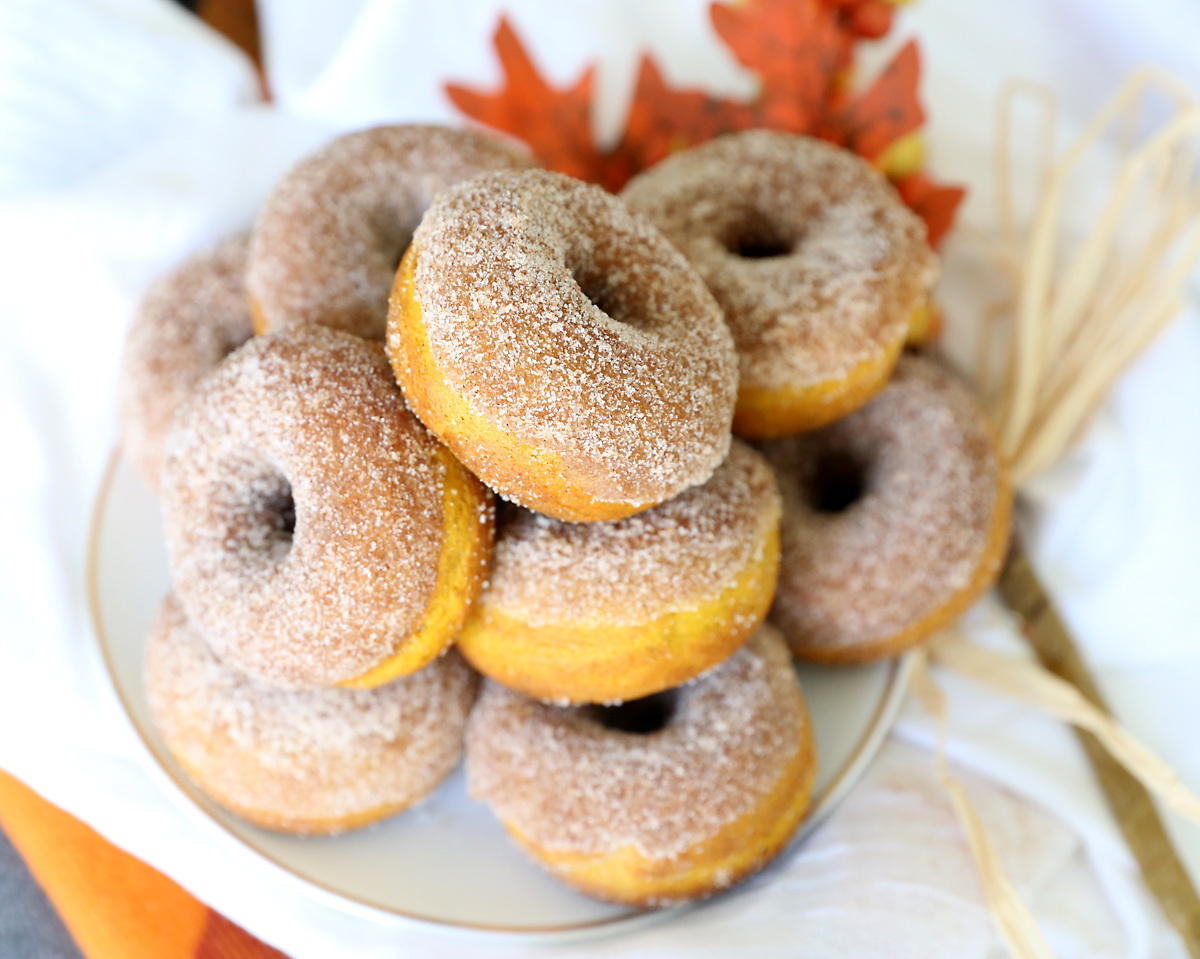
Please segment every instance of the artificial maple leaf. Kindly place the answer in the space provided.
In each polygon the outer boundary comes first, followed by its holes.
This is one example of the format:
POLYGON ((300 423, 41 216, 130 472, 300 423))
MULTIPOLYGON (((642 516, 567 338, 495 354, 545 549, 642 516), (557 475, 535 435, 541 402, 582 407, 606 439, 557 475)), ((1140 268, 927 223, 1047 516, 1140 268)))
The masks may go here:
POLYGON ((920 57, 915 41, 909 41, 867 89, 859 95, 844 95, 836 98, 814 132, 873 161, 890 145, 901 137, 917 129, 924 123, 925 115, 918 98, 920 71, 920 57))
POLYGON ((668 86, 653 59, 643 55, 623 137, 611 158, 619 163, 607 179, 618 188, 632 175, 655 164, 671 153, 704 142, 724 133, 747 129, 756 125, 755 113, 744 104, 714 97, 700 90, 672 88, 668 86))
POLYGON ((505 84, 495 93, 482 93, 454 84, 446 84, 446 93, 458 109, 474 120, 523 140, 548 167, 581 179, 598 180, 604 166, 604 156, 595 146, 591 130, 594 66, 586 68, 574 86, 565 90, 557 90, 543 79, 508 20, 502 15, 493 39, 505 77, 505 84))
POLYGON ((855 38, 866 39, 880 39, 890 31, 894 18, 895 4, 886 0, 834 0, 839 10, 839 26, 855 38))
POLYGON ((756 103, 759 125, 795 132, 811 131, 851 63, 852 38, 840 28, 837 8, 826 0, 755 0, 736 4, 714 3, 709 10, 714 29, 738 60, 761 77, 760 94, 756 103))
MULTIPOLYGON (((747 103, 715 97, 699 90, 671 88, 650 56, 643 56, 624 134, 615 149, 605 152, 596 147, 591 126, 594 69, 589 67, 572 87, 559 90, 544 80, 507 20, 502 18, 493 38, 506 80, 499 90, 487 94, 448 83, 447 94, 463 112, 479 122, 524 140, 546 167, 617 190, 636 173, 677 150, 704 142, 720 134, 758 127, 821 136, 877 162, 894 142, 920 128, 925 118, 917 96, 921 64, 915 43, 907 44, 867 90, 857 94, 846 91, 856 41, 885 32, 891 20, 876 9, 883 0, 741 0, 735 4, 715 3, 709 8, 714 28, 740 62, 761 76, 759 97, 747 103)), ((896 182, 906 203, 926 220, 931 243, 936 244, 946 232, 965 193, 960 187, 941 187, 921 175, 910 175, 896 182)))
POLYGON ((906 204, 925 221, 930 245, 936 248, 952 225, 956 211, 967 193, 963 187, 938 185, 923 174, 917 173, 898 181, 894 184, 906 204))

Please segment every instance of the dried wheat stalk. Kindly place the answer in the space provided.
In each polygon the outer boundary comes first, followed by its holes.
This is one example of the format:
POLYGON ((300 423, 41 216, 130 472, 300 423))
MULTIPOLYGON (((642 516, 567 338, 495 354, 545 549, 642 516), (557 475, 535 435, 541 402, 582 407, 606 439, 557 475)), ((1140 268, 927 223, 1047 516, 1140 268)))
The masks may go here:
POLYGON ((1171 79, 1150 71, 1135 74, 1061 155, 1051 161, 1055 120, 1053 96, 1046 90, 1027 83, 1012 83, 1003 91, 998 116, 996 155, 1000 228, 998 263, 1013 283, 1013 296, 997 310, 989 326, 1002 326, 1002 367, 997 373, 995 353, 985 348, 979 359, 978 380, 1019 484, 1056 463, 1095 411, 1117 377, 1183 308, 1185 286, 1200 260, 1200 179, 1197 175, 1197 139, 1200 134, 1200 104, 1171 79), (1027 225, 1019 226, 1014 201, 1014 106, 1021 97, 1035 101, 1041 108, 1039 196, 1027 225), (1118 154, 1107 197, 1080 238, 1069 236, 1063 213, 1086 158, 1108 148, 1118 154), (1167 103, 1168 115, 1153 131, 1137 137, 1145 99, 1156 94, 1167 103))

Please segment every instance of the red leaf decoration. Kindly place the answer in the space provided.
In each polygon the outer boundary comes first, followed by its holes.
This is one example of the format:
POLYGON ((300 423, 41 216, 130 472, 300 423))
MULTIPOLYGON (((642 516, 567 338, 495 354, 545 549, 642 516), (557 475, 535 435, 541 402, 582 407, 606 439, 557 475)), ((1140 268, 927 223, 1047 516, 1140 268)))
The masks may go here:
POLYGON ((920 74, 920 59, 915 41, 909 41, 866 91, 841 103, 835 100, 819 132, 823 137, 848 148, 868 159, 875 160, 895 140, 920 128, 924 123, 925 115, 917 96, 920 74))
POLYGON ((596 180, 603 167, 603 155, 596 149, 591 129, 594 66, 588 66, 573 87, 559 91, 543 79, 508 20, 502 16, 494 36, 494 43, 505 77, 505 84, 493 94, 482 93, 454 84, 446 84, 446 93, 459 110, 476 121, 525 141, 547 167, 582 179, 596 180))
MULTIPOLYGON (((715 3, 709 8, 714 29, 736 58, 761 77, 760 95, 749 103, 719 98, 699 90, 671 87, 652 58, 643 56, 624 133, 615 149, 603 151, 597 148, 591 126, 594 68, 589 66, 570 88, 558 89, 543 78, 507 19, 502 17, 493 38, 504 75, 503 85, 495 92, 482 92, 447 83, 447 95, 464 114, 481 123, 524 140, 547 167, 618 191, 630 177, 674 152, 725 133, 760 127, 820 136, 875 161, 895 140, 920 128, 926 118, 917 96, 921 62, 915 42, 907 44, 867 90, 856 94, 846 92, 856 42, 885 33, 892 23, 891 6, 881 0, 737 0, 731 3, 715 3)), ((926 221, 931 243, 936 244, 948 230, 965 192, 961 187, 941 187, 919 173, 896 183, 906 203, 926 221)))
POLYGON ((936 248, 952 226, 956 212, 966 195, 965 188, 958 186, 940 186, 924 175, 918 173, 898 181, 895 185, 905 203, 926 222, 929 243, 936 248))
POLYGON ((824 112, 826 103, 850 63, 852 51, 851 38, 840 29, 837 6, 821 0, 756 0, 737 4, 712 4, 710 14, 714 29, 740 62, 760 76, 762 85, 758 103, 761 125, 788 131, 811 131, 824 112))
POLYGON ((720 134, 748 128, 756 125, 745 105, 715 98, 703 91, 672 88, 666 83, 652 57, 643 56, 624 134, 615 154, 628 159, 627 168, 611 178, 618 188, 634 173, 653 165, 671 153, 704 142, 720 134))

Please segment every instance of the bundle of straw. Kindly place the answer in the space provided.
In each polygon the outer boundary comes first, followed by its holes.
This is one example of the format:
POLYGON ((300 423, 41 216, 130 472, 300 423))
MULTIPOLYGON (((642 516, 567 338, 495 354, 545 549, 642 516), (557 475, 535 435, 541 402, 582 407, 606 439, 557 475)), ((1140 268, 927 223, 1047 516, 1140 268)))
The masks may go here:
MULTIPOLYGON (((995 156, 999 226, 996 262, 1010 284, 1010 294, 988 312, 977 361, 976 388, 995 421, 1017 488, 1061 460, 1122 372, 1185 306, 1185 289, 1200 259, 1200 103, 1173 79, 1147 70, 1133 75, 1061 155, 1055 156, 1056 109, 1053 94, 1044 87, 1017 80, 1004 89, 999 105, 995 156), (1040 108, 1038 190, 1032 213, 1019 225, 1015 200, 1015 107, 1023 96, 1040 108), (1100 192, 1106 197, 1081 235, 1072 235, 1065 215, 1072 192, 1088 181, 1098 156, 1110 161, 1111 179, 1100 192), (1153 99, 1159 99, 1159 123, 1144 122, 1153 99)), ((1017 537, 998 586, 1001 597, 1023 621, 1024 632, 1044 666, 1003 661, 950 637, 931 644, 927 658, 1075 724, 1103 789, 1149 886, 1192 954, 1200 959, 1200 900, 1151 800, 1150 790, 1180 814, 1200 823, 1200 799, 1188 792, 1172 771, 1112 720, 1076 646, 1024 553, 1017 537)), ((1009 883, 978 818, 945 762, 946 704, 918 656, 915 688, 939 720, 939 772, 969 839, 998 929, 1015 957, 1045 959, 1051 950, 1009 883)))
POLYGON ((1054 101, 1048 90, 1023 82, 1012 82, 1003 92, 999 106, 995 156, 1000 229, 998 262, 1013 286, 1011 299, 992 313, 992 323, 1000 326, 983 338, 977 373, 979 388, 992 413, 1018 485, 1055 464, 1103 400, 1116 378, 1184 308, 1184 289, 1200 260, 1200 179, 1197 175, 1200 104, 1173 79, 1150 71, 1134 74, 1063 154, 1053 161, 1054 101), (1040 189, 1035 208, 1026 225, 1019 226, 1014 201, 1014 105, 1024 95, 1042 108, 1040 189), (1078 243, 1069 235, 1063 211, 1089 154, 1108 150, 1117 152, 1106 199, 1078 243), (1147 102, 1156 93, 1165 103, 1167 116, 1149 132, 1141 130, 1147 102), (1002 349, 996 350, 996 332, 1002 337, 1002 349), (1003 359, 997 376, 996 355, 1003 359))

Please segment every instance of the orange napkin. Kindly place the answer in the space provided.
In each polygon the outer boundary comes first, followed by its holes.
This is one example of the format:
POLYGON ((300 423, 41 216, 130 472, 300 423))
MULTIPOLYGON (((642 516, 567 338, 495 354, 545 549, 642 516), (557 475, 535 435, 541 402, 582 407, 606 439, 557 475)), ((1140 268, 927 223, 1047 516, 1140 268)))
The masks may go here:
POLYGON ((284 954, 264 944, 200 902, 167 877, 107 842, 88 826, 39 797, 22 783, 0 770, 0 825, 60 914, 83 954, 90 959, 128 959, 147 956, 156 959, 286 959, 284 954))

